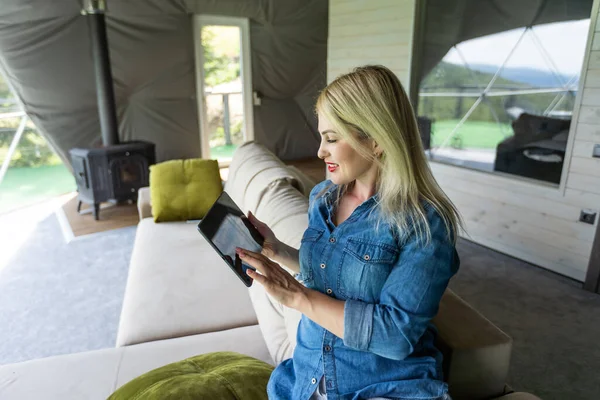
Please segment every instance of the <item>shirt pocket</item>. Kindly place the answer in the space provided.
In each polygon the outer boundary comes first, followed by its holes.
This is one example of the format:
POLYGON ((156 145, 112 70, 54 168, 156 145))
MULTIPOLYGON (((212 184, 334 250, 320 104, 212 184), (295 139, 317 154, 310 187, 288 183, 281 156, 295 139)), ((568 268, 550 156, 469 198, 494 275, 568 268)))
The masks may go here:
POLYGON ((374 303, 378 301, 380 296, 381 290, 391 271, 398 256, 399 252, 391 246, 362 239, 349 238, 343 252, 338 273, 338 277, 337 284, 339 293, 347 298, 374 303))
POLYGON ((300 271, 296 278, 304 283, 305 287, 313 281, 313 267, 312 265, 313 255, 317 247, 318 241, 324 233, 324 229, 319 229, 308 227, 305 231, 301 240, 300 253, 300 271))

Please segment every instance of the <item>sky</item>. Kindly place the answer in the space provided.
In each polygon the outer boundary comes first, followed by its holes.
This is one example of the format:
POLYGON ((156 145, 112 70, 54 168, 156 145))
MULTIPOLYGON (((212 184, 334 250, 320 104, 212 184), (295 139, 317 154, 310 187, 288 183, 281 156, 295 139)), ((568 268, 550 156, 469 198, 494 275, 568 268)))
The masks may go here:
MULTIPOLYGON (((573 75, 579 73, 583 62, 590 20, 563 22, 534 26, 533 31, 539 39, 562 75, 573 75)), ((460 51, 469 64, 483 64, 500 66, 510 52, 521 35, 524 28, 509 31, 463 42, 457 46, 460 51)), ((523 39, 505 67, 525 67, 537 69, 549 70, 549 68, 529 31, 523 39)), ((443 60, 450 63, 464 65, 456 50, 451 49, 443 60)))

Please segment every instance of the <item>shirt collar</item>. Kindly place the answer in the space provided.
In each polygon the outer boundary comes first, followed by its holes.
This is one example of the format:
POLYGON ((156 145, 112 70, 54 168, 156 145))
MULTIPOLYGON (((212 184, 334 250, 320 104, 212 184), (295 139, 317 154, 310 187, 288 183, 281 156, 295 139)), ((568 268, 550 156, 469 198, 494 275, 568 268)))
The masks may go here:
MULTIPOLYGON (((337 196, 338 185, 332 183, 323 196, 325 198, 327 206, 331 208, 335 199, 334 196, 337 196)), ((374 201, 377 205, 380 200, 380 196, 377 191, 375 194, 363 202, 359 207, 364 206, 371 205, 374 201)))

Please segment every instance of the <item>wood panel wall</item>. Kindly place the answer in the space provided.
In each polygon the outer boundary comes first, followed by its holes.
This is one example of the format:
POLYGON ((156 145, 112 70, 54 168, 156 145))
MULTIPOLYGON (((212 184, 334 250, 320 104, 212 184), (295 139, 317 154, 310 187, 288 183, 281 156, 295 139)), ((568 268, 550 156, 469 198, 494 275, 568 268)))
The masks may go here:
POLYGON ((396 73, 408 90, 414 14, 414 0, 330 0, 329 7, 328 65, 327 72, 328 82, 332 81, 336 76, 348 72, 355 67, 368 64, 383 64, 396 73))

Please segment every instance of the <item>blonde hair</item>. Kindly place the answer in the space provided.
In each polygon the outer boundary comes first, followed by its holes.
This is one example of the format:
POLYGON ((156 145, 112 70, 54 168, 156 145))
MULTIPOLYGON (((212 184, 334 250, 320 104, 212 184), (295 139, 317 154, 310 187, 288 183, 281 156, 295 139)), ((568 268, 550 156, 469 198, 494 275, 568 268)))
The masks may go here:
MULTIPOLYGON (((383 219, 398 230, 400 236, 406 235, 414 228, 418 238, 425 246, 431 239, 431 233, 423 203, 427 203, 433 207, 441 217, 446 227, 449 239, 455 242, 458 235, 458 229, 463 226, 459 212, 437 183, 430 169, 422 146, 417 123, 411 103, 399 80, 392 71, 382 66, 363 66, 338 77, 321 92, 316 103, 316 111, 329 120, 336 132, 364 157, 377 164, 379 173, 376 190, 379 195, 379 207, 383 219), (384 151, 379 158, 364 143, 364 138, 371 138, 384 151)), ((350 184, 340 186, 340 192, 344 193, 350 188, 350 184)))

